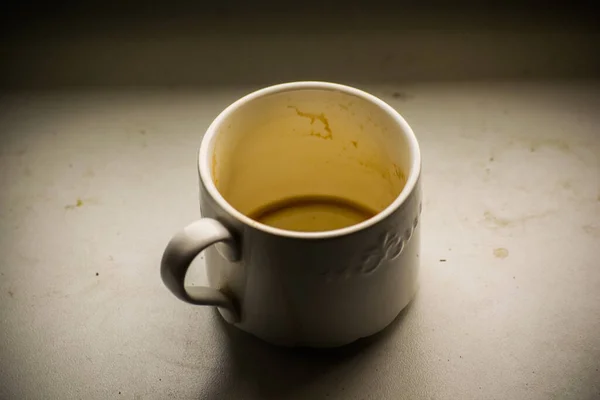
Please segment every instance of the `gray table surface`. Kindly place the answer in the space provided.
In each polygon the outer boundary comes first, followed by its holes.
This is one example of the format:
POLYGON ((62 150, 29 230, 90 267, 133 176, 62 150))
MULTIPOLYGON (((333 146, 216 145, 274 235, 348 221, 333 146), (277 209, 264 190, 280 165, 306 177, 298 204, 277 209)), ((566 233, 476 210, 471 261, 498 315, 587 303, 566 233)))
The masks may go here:
MULTIPOLYGON (((600 397, 600 86, 599 82, 467 82, 453 83, 360 86, 389 102, 405 116, 420 140, 423 156, 424 210, 420 290, 415 300, 385 332, 370 340, 330 352, 288 350, 272 347, 224 324, 213 309, 181 304, 163 287, 157 270, 162 251, 172 233, 199 216, 195 156, 204 129, 224 106, 255 87, 215 88, 208 90, 100 90, 16 92, 0 96, 0 255, 0 398, 5 399, 167 399, 401 399, 591 399, 600 397)), ((188 278, 190 286, 203 283, 202 259, 188 278)))

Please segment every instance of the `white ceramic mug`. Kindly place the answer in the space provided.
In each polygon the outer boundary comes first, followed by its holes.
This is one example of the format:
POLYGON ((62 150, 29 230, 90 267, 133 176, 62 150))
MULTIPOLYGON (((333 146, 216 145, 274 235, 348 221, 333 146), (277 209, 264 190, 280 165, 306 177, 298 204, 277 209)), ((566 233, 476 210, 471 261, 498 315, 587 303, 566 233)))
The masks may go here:
POLYGON ((404 119, 385 102, 361 90, 337 84, 321 82, 295 82, 272 86, 247 95, 226 108, 211 124, 202 140, 199 151, 200 203, 202 218, 186 227, 172 238, 163 255, 161 273, 164 284, 180 299, 191 304, 217 306, 226 321, 269 342, 280 345, 326 347, 344 345, 384 329, 412 299, 417 289, 421 201, 420 182, 420 151, 415 135, 404 119), (280 199, 306 195, 345 198, 376 211, 375 216, 351 226, 320 232, 306 232, 286 230, 261 223, 247 216, 255 209, 280 199), (184 288, 184 279, 191 261, 204 250, 209 287, 184 288))

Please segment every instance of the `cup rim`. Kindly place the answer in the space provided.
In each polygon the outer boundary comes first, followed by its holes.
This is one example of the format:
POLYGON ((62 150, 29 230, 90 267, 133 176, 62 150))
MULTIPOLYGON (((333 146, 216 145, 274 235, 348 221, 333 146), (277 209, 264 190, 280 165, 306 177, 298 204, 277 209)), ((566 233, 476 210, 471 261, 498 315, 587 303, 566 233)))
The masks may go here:
POLYGON ((200 179, 206 190, 216 203, 227 213, 243 224, 272 235, 298 239, 321 239, 345 236, 364 230, 382 221, 403 205, 415 189, 420 175, 421 165, 421 157, 419 145, 414 132, 403 117, 391 106, 377 97, 362 90, 346 85, 328 82, 316 81, 298 81, 273 85, 257 90, 242 97, 234 102, 222 111, 211 123, 201 141, 198 157, 198 166, 200 179), (221 125, 235 112, 246 103, 265 96, 296 90, 328 90, 341 92, 360 98, 376 105, 396 121, 407 140, 411 162, 411 167, 405 185, 400 193, 391 204, 371 218, 354 225, 334 230, 318 232, 308 232, 294 231, 277 228, 253 220, 230 205, 217 189, 210 172, 211 168, 211 158, 209 154, 210 144, 216 136, 221 125))

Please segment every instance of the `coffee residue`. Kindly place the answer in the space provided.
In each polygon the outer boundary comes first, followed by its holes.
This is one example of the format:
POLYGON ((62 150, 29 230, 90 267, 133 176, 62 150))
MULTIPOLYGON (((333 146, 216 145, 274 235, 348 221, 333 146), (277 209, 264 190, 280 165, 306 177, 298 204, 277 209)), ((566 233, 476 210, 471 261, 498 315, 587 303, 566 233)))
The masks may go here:
POLYGON ((394 172, 397 177, 403 182, 403 185, 406 181, 406 178, 404 174, 398 165, 394 163, 393 165, 394 167, 394 172))
POLYGON ((217 172, 217 163, 216 152, 213 152, 211 162, 211 170, 212 168, 211 174, 213 178, 215 185, 218 185, 217 172))
POLYGON ((356 224, 371 218, 376 215, 376 211, 348 199, 326 196, 312 195, 314 196, 299 196, 283 199, 263 206, 247 215, 255 221, 281 229, 309 232, 333 230, 356 224))
POLYGON ((83 200, 82 200, 79 198, 78 198, 75 204, 67 205, 65 207, 66 210, 71 210, 73 209, 82 207, 84 204, 83 200))
POLYGON ((297 107, 293 106, 287 106, 290 108, 294 109, 297 115, 305 118, 309 118, 312 126, 316 120, 320 121, 324 125, 324 129, 327 133, 327 135, 323 135, 315 132, 311 132, 310 136, 314 136, 329 140, 333 139, 332 132, 330 127, 329 122, 324 113, 317 114, 305 112, 300 111, 297 107))
POLYGON ((493 253, 496 258, 504 259, 504 258, 508 257, 509 253, 507 249, 505 248, 497 248, 493 250, 493 253))

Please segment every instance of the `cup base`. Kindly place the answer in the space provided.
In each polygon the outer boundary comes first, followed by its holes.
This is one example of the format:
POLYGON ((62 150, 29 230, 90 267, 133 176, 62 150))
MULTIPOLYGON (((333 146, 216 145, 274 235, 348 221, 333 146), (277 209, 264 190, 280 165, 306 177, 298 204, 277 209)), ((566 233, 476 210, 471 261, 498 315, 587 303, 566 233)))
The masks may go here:
MULTIPOLYGON (((232 325, 241 330, 252 335, 265 342, 278 347, 295 348, 331 349, 350 345, 358 341, 371 338, 384 331, 396 322, 399 322, 399 317, 405 314, 405 310, 409 307, 416 296, 418 288, 415 288, 415 290, 394 316, 394 317, 383 325, 370 332, 356 336, 326 340, 310 339, 311 340, 293 338, 271 337, 252 332, 244 328, 243 324, 234 323, 232 325)), ((218 308, 219 312, 226 322, 229 322, 226 316, 227 309, 224 314, 222 309, 218 308)))

